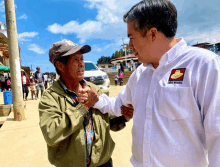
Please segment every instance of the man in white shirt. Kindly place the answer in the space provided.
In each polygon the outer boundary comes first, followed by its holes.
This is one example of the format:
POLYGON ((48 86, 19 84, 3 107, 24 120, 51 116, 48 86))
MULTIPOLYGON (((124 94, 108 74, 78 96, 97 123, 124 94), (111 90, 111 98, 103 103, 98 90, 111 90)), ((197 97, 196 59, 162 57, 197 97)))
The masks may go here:
MULTIPOLYGON (((187 46, 186 42, 182 39, 175 38, 177 26, 177 12, 175 6, 168 0, 145 0, 135 5, 124 16, 124 20, 127 24, 128 32, 128 36, 130 39, 129 46, 133 52, 143 64, 138 67, 130 77, 128 83, 118 95, 118 97, 110 98, 104 95, 99 96, 99 101, 95 104, 94 108, 98 108, 102 113, 109 112, 119 115, 121 103, 125 105, 131 103, 134 108, 132 135, 132 152, 131 163, 136 167, 206 167, 209 163, 209 167, 216 167, 220 166, 220 70, 220 57, 212 52, 204 49, 187 46)), ((88 99, 93 98, 88 95, 88 99)))

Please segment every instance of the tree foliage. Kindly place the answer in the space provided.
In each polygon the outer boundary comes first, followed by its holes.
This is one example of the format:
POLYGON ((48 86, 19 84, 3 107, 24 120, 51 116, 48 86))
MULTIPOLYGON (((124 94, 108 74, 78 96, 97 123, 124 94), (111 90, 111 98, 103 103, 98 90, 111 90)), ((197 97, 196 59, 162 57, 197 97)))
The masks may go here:
MULTIPOLYGON (((124 52, 121 48, 119 51, 115 51, 115 53, 113 53, 111 57, 107 56, 109 57, 104 56, 100 56, 102 57, 98 59, 97 64, 111 64, 111 60, 117 58, 119 58, 125 56, 125 50, 124 52)), ((127 48, 127 54, 128 52, 128 46, 127 48)))

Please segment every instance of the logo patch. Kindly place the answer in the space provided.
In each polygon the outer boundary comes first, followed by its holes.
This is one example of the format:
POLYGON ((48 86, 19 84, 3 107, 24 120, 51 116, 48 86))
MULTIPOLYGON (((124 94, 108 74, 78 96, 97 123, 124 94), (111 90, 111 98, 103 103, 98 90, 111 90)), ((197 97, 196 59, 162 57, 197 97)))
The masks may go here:
MULTIPOLYGON (((171 73, 169 78, 169 82, 167 83, 172 84, 179 83, 180 84, 180 82, 177 81, 179 81, 183 81, 186 68, 182 68, 178 69, 173 69, 171 73)), ((181 83, 182 84, 182 82, 181 83)))

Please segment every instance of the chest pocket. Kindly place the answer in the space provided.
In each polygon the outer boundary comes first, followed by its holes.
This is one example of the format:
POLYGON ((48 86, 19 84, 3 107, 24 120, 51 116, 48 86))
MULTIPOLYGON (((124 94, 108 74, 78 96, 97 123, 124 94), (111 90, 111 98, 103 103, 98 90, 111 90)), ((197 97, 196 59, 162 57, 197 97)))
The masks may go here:
POLYGON ((159 98, 159 114, 169 119, 173 120, 177 120, 186 119, 188 116, 189 118, 190 107, 191 109, 190 102, 191 96, 192 96, 190 87, 161 87, 161 92, 159 98))

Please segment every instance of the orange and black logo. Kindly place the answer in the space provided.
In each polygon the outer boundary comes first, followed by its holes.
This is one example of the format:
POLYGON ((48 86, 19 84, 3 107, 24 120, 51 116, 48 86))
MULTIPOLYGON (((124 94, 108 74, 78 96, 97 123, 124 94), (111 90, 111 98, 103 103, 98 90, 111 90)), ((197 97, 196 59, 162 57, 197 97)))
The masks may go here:
POLYGON ((178 69, 173 69, 171 73, 169 78, 169 82, 172 81, 170 82, 175 81, 183 81, 186 68, 182 68, 178 69))

